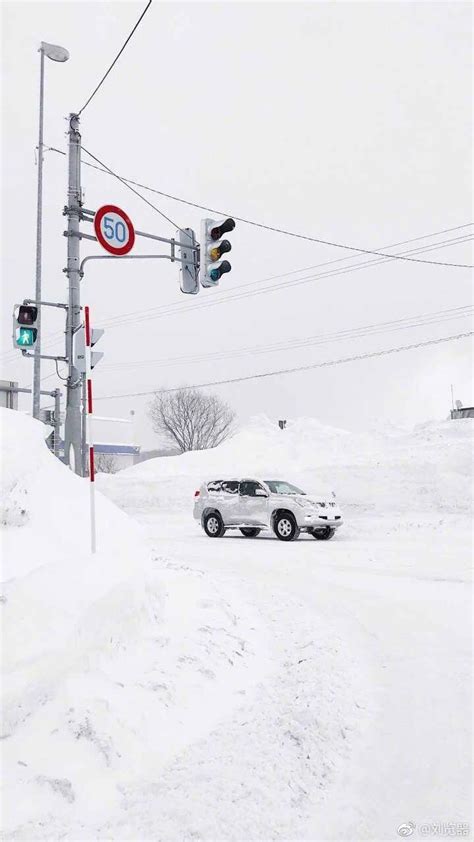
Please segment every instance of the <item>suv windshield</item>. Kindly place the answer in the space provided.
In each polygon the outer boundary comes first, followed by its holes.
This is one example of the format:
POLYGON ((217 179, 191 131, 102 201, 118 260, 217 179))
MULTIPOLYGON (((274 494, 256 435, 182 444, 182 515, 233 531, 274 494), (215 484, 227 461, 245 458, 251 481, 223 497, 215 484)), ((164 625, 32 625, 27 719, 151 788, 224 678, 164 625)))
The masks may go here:
POLYGON ((305 495, 306 493, 300 489, 287 482, 283 481, 273 481, 265 480, 266 485, 267 485, 272 493, 277 494, 294 494, 305 495))

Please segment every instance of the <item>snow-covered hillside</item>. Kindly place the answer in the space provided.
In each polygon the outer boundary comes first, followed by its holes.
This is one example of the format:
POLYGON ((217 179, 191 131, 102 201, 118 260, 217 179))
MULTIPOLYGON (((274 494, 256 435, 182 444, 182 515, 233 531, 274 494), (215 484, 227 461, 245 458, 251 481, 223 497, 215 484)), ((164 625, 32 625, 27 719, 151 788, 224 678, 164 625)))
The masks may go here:
POLYGON ((410 431, 380 428, 362 435, 326 426, 311 418, 289 420, 284 431, 264 416, 255 418, 234 436, 215 449, 150 460, 111 477, 101 475, 98 482, 117 503, 137 512, 155 507, 173 513, 191 505, 194 492, 204 480, 240 476, 288 479, 307 491, 334 490, 345 511, 351 515, 372 514, 375 520, 394 514, 409 520, 416 516, 436 518, 445 514, 463 514, 470 511, 472 503, 472 420, 428 422, 410 431))

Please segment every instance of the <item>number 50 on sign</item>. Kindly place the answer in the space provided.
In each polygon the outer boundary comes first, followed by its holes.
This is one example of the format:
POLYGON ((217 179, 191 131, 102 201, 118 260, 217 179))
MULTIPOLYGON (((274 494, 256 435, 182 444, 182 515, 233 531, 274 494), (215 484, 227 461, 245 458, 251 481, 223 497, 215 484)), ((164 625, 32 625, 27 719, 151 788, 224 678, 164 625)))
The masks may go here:
POLYGON ((94 228, 96 236, 100 244, 110 253, 118 256, 127 254, 133 247, 135 240, 135 233, 133 225, 127 214, 121 209, 114 205, 104 205, 96 213, 94 219, 94 228))

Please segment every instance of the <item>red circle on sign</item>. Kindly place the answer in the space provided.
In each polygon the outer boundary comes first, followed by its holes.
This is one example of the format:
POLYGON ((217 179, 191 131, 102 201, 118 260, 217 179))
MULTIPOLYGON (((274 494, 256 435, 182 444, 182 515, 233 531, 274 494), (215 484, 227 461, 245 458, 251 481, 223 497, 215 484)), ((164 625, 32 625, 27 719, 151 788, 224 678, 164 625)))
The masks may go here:
POLYGON ((133 248, 135 240, 135 233, 133 225, 127 214, 117 206, 113 205, 104 205, 96 213, 94 219, 94 228, 97 239, 104 249, 117 256, 125 255, 133 248), (104 235, 102 231, 102 222, 105 216, 112 213, 119 216, 128 231, 128 241, 122 246, 114 246, 104 235))

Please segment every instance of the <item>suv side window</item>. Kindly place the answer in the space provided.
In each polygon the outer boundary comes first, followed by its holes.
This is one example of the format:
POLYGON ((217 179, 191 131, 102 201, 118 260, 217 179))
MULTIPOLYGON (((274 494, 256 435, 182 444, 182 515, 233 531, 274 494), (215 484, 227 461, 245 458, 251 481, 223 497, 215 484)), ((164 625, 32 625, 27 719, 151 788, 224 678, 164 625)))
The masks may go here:
POLYGON ((221 490, 226 493, 234 495, 238 494, 239 488, 239 483, 236 481, 223 481, 221 490))
POLYGON ((219 492, 221 489, 222 485, 222 481, 218 480, 219 481, 213 481, 208 483, 207 486, 207 490, 210 492, 219 492))
POLYGON ((246 496, 253 497, 257 496, 255 492, 257 488, 264 490, 262 486, 258 482, 252 481, 245 481, 240 483, 240 496, 246 496))

